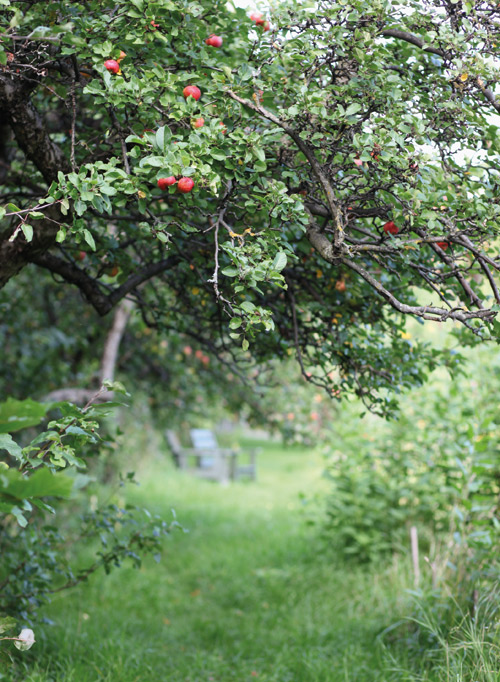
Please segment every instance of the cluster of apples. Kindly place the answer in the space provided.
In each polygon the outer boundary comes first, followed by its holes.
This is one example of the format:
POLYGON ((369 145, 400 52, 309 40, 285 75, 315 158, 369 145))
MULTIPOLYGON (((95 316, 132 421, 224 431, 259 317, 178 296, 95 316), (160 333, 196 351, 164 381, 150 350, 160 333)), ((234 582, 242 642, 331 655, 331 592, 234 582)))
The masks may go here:
POLYGON ((264 32, 265 31, 269 31, 270 29, 270 24, 262 14, 262 13, 254 11, 250 15, 250 19, 255 22, 256 26, 261 26, 264 32))
MULTIPOLYGON (((178 191, 182 193, 187 193, 191 192, 194 186, 194 181, 190 178, 186 177, 182 177, 178 180, 173 176, 162 178, 158 178, 157 185, 161 190, 165 190, 176 183, 178 191)), ((122 50, 118 59, 109 59, 104 62, 104 66, 110 73, 117 74, 120 72, 120 62, 126 55, 122 50)), ((183 93, 184 98, 193 97, 197 102, 201 97, 201 90, 195 85, 184 86, 183 93)), ((264 31, 270 30, 270 26, 261 13, 253 12, 249 18, 259 26, 262 26, 264 31)), ((215 34, 210 34, 205 43, 209 46, 217 48, 221 47, 223 43, 222 37, 215 34)), ((193 121, 194 128, 200 128, 204 126, 205 122, 204 117, 199 117, 193 121)), ((227 130, 223 122, 219 122, 222 129, 221 133, 225 134, 227 130)), ((152 21, 151 23, 154 28, 159 26, 152 21)))
POLYGON ((158 178, 157 185, 161 190, 165 190, 169 187, 177 183, 177 190, 182 193, 186 194, 192 191, 195 183, 192 178, 186 177, 182 177, 178 180, 173 176, 162 178, 158 178))

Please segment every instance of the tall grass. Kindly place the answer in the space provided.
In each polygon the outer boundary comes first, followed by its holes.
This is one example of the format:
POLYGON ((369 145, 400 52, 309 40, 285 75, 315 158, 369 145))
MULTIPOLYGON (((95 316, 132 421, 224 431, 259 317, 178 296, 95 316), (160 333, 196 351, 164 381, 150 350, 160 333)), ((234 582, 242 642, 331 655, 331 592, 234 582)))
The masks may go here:
MULTIPOLYGON (((316 528, 308 525, 299 494, 325 491, 329 486, 321 477, 323 462, 318 452, 262 442, 258 482, 237 482, 225 487, 190 477, 174 469, 156 433, 144 431, 127 433, 128 447, 119 455, 122 469, 138 461, 137 452, 143 453, 137 472, 142 486, 130 489, 120 501, 145 505, 168 518, 173 507, 185 531, 177 531, 166 543, 160 564, 148 559, 139 572, 125 566, 107 577, 98 575, 74 592, 58 593, 43 615, 54 624, 36 627, 37 644, 19 660, 18 668, 0 668, 0 680, 31 682, 239 682, 256 679, 265 682, 381 682, 405 680, 491 682, 497 653, 495 641, 465 616, 461 628, 442 635, 430 611, 421 610, 410 623, 388 632, 390 624, 407 622, 414 609, 410 563, 405 555, 395 556, 383 564, 362 567, 342 562, 320 542, 316 528), (433 643, 419 650, 408 642, 425 639, 426 632, 433 643)), ((101 489, 96 496, 108 495, 110 491, 101 489)))

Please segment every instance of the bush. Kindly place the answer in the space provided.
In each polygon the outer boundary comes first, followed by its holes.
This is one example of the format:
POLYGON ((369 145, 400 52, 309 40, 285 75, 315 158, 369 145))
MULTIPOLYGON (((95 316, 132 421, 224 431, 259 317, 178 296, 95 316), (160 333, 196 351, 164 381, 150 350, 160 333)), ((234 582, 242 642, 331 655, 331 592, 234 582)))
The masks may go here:
MULTIPOLYGON (((79 584, 102 566, 107 573, 128 558, 136 567, 140 566, 142 556, 152 552, 158 560, 161 539, 176 523, 169 524, 144 509, 116 504, 111 500, 101 507, 90 504, 90 483, 93 478, 80 472, 85 469, 90 458, 98 456, 105 446, 98 434, 99 423, 117 403, 97 404, 90 402, 83 409, 69 403, 43 404, 29 400, 19 401, 10 399, 0 405, 0 451, 5 453, 0 462, 0 600, 0 634, 12 630, 20 623, 34 624, 38 608, 50 599, 52 594, 79 584), (58 415, 49 421, 42 432, 22 446, 21 441, 27 429, 40 425, 49 411, 58 415), (94 553, 85 565, 74 565, 75 559, 87 545, 94 553), (22 436, 15 441, 11 433, 22 436)), ((134 482, 134 474, 119 479, 119 486, 134 482)), ((16 646, 24 644, 15 638, 5 636, 0 639, 13 639, 16 646)), ((114 385, 115 391, 121 387, 114 385)))
POLYGON ((388 423, 371 416, 362 423, 366 430, 360 432, 359 421, 345 420, 336 434, 336 449, 328 452, 327 475, 333 483, 327 503, 327 537, 345 555, 367 560, 407 545, 410 525, 416 525, 428 551, 430 542, 440 540, 447 562, 460 559, 460 572, 465 572, 471 579, 485 574, 484 569, 495 563, 499 527, 498 511, 500 484, 498 445, 500 416, 491 397, 496 392, 499 368, 489 366, 487 371, 478 366, 474 380, 464 378, 452 384, 443 380, 438 390, 423 390, 405 399, 398 422, 388 423))

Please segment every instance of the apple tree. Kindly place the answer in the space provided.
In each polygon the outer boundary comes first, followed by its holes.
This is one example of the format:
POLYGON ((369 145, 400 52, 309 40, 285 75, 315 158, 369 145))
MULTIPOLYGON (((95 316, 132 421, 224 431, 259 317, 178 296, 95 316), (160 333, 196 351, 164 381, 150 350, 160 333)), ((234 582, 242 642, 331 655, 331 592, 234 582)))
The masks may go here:
POLYGON ((498 73, 499 9, 496 2, 353 1, 286 3, 250 12, 218 0, 92 0, 74 3, 0 0, 0 175, 1 179, 0 284, 11 286, 29 263, 32 279, 45 270, 59 283, 80 291, 82 315, 87 305, 104 317, 125 299, 133 301, 147 327, 195 341, 221 361, 236 365, 250 356, 257 364, 293 353, 304 376, 333 395, 353 391, 382 414, 393 406, 388 390, 420 382, 437 361, 451 365, 456 361, 405 337, 405 318, 457 323, 465 343, 492 338, 498 330, 497 241, 498 215, 498 73))
MULTIPOLYGON (((69 384, 88 389, 93 375, 112 379, 121 339, 121 369, 131 388, 142 387, 159 401, 179 401, 179 412, 192 401, 194 383, 202 381, 207 398, 213 385, 233 404, 251 403, 255 413, 272 411, 272 402, 250 396, 249 384, 265 384, 270 370, 295 357, 302 376, 336 399, 354 392, 374 411, 387 415, 394 407, 394 393, 422 381, 437 363, 456 369, 461 359, 408 336, 407 319, 451 324, 462 343, 474 344, 499 337, 498 247, 500 162, 498 152, 500 8, 495 0, 344 0, 286 1, 246 11, 222 0, 88 0, 76 1, 0 0, 0 339, 3 363, 0 375, 1 527, 0 612, 26 616, 53 591, 85 579, 92 566, 77 575, 65 562, 64 539, 39 517, 55 510, 54 497, 65 497, 78 476, 63 470, 84 467, 86 458, 106 445, 97 436, 102 407, 85 397, 85 408, 64 402, 60 394, 44 405, 32 401, 69 384), (45 430, 32 440, 21 428, 42 423, 45 430)), ((104 568, 141 550, 157 552, 157 537, 171 528, 155 520, 138 536, 133 515, 128 539, 109 537, 104 568)), ((86 521, 97 534, 102 527, 113 529, 120 509, 98 510, 86 521)), ((307 406, 308 411, 320 422, 324 402, 307 406)))

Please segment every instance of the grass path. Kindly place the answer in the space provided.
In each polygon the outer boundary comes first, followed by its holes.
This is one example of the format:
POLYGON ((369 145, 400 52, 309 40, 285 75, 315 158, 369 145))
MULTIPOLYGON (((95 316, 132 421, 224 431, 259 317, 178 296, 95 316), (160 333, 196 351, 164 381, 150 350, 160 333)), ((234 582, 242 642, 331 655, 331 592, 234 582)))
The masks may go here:
POLYGON ((164 459, 152 459, 138 477, 144 482, 131 493, 132 500, 168 517, 172 506, 189 533, 175 532, 167 542, 160 565, 148 560, 139 572, 125 567, 107 576, 95 576, 88 585, 58 595, 45 614, 57 624, 39 633, 37 645, 31 652, 31 672, 22 679, 28 682, 248 682, 375 682, 389 679, 381 668, 375 635, 396 618, 400 605, 390 569, 377 577, 352 567, 336 568, 332 557, 326 557, 302 512, 298 492, 310 493, 325 484, 320 480, 321 460, 316 453, 270 444, 260 456, 258 483, 235 483, 226 487, 193 479, 173 469, 164 459))

